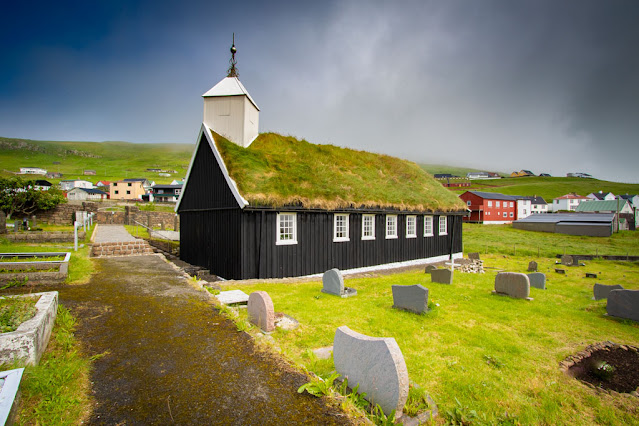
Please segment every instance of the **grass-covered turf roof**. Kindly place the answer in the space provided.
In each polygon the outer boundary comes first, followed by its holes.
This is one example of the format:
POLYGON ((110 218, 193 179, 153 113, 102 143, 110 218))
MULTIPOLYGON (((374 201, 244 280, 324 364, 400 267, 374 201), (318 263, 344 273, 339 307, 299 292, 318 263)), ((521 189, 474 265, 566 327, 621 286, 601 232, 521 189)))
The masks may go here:
POLYGON ((391 208, 408 211, 458 211, 466 209, 464 203, 415 163, 389 156, 327 145, 318 145, 294 138, 273 133, 262 133, 247 149, 235 144, 216 133, 211 132, 231 177, 235 181, 242 196, 253 206, 268 206, 272 207, 299 206, 306 208, 339 209, 367 207, 372 208, 391 208))

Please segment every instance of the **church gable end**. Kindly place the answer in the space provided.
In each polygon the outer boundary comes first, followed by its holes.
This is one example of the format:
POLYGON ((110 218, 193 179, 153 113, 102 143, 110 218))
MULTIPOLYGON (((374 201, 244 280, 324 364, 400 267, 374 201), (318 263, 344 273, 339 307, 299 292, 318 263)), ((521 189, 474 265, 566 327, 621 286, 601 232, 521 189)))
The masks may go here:
POLYGON ((181 201, 178 208, 178 212, 193 210, 201 210, 221 208, 239 208, 238 203, 227 183, 226 179, 213 153, 205 134, 202 133, 189 175, 188 180, 185 184, 181 201))

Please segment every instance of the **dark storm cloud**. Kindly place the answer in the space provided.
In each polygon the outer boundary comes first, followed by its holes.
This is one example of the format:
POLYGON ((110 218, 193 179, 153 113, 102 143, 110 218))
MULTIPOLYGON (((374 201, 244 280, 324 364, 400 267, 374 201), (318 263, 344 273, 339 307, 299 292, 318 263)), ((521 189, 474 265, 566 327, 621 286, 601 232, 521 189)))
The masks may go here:
POLYGON ((261 108, 261 130, 273 130, 320 142, 393 154, 423 162, 460 164, 503 171, 523 169, 560 174, 570 171, 587 171, 598 177, 639 181, 633 164, 639 130, 639 56, 635 53, 639 40, 639 2, 630 1, 441 1, 351 2, 249 2, 236 6, 223 2, 104 2, 93 14, 83 2, 77 9, 57 7, 37 12, 29 32, 16 10, 14 23, 0 31, 1 38, 13 41, 1 53, 9 60, 0 75, 0 135, 60 139, 192 142, 200 124, 202 103, 199 95, 219 81, 226 71, 231 32, 236 32, 240 77, 261 108))

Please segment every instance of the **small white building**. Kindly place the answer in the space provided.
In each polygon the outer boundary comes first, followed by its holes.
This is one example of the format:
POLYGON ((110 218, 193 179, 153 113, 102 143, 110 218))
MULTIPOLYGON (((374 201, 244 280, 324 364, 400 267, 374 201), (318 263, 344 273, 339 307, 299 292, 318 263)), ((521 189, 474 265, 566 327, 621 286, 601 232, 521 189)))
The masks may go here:
POLYGON ((45 175, 47 174, 47 170, 37 167, 21 167, 20 170, 20 174, 28 174, 45 175))
POLYGON ((583 201, 588 199, 587 197, 579 195, 575 193, 570 193, 563 196, 553 199, 553 212, 564 211, 576 211, 577 206, 583 201))
POLYGON ((67 199, 71 201, 101 200, 107 199, 109 194, 97 189, 83 188, 77 187, 67 192, 67 199))
POLYGON ((60 185, 61 189, 65 191, 69 191, 75 188, 80 188, 91 189, 94 187, 92 182, 91 182, 84 180, 74 179, 76 180, 64 180, 60 181, 60 185))

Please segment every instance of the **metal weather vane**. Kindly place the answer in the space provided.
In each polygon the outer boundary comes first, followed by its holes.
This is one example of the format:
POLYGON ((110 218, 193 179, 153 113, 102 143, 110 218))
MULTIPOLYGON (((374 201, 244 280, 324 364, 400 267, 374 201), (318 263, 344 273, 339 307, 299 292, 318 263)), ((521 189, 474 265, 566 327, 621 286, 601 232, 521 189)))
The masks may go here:
POLYGON ((229 66, 227 77, 239 77, 239 73, 236 67, 236 63, 235 54, 237 50, 234 43, 234 32, 233 35, 233 41, 232 45, 230 49, 231 55, 230 64, 230 68, 229 66))

